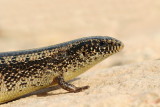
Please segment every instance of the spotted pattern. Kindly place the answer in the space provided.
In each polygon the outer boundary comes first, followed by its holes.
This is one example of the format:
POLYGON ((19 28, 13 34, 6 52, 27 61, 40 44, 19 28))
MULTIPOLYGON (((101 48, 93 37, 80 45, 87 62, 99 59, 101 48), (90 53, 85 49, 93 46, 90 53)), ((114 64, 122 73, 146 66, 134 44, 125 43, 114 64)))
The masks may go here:
POLYGON ((111 55, 119 51, 123 48, 123 43, 116 39, 109 37, 98 36, 94 37, 91 37, 83 38, 63 43, 56 45, 51 46, 37 49, 21 51, 12 52, 0 53, 0 103, 6 102, 33 91, 37 90, 42 88, 49 87, 56 77, 63 74, 65 80, 69 80, 77 76, 85 71, 97 63, 101 61, 111 55))

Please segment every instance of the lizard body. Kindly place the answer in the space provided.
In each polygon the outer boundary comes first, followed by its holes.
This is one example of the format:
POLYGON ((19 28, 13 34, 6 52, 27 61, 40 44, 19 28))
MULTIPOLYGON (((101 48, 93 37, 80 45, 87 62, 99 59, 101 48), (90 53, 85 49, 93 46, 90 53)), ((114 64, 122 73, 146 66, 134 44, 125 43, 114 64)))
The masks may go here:
POLYGON ((66 82, 64 82, 72 79, 81 74, 99 62, 103 60, 111 55, 120 51, 123 47, 124 46, 122 42, 116 39, 110 37, 104 36, 95 36, 93 37, 87 37, 74 40, 51 46, 36 49, 19 51, 7 52, 0 53, 0 103, 4 103, 15 99, 19 97, 32 92, 40 89, 45 88, 52 86, 56 84, 60 85, 63 89, 67 90, 70 92, 78 92, 88 88, 88 86, 81 87, 77 87, 73 85, 66 82))

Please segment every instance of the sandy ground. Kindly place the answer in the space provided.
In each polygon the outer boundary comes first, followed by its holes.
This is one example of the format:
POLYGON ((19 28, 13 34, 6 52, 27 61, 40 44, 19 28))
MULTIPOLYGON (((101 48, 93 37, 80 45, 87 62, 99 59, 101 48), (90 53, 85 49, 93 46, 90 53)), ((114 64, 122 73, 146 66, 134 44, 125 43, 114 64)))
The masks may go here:
POLYGON ((156 107, 160 106, 160 96, 159 92, 160 84, 160 60, 159 50, 160 36, 160 1, 158 0, 105 0, 83 0, 79 1, 71 0, 66 1, 62 0, 0 0, 0 52, 42 47, 86 36, 106 35, 114 37, 124 42, 125 48, 119 53, 107 59, 94 67, 84 74, 76 78, 76 79, 71 82, 77 86, 89 85, 91 89, 78 93, 66 93, 66 91, 55 87, 43 90, 43 92, 49 92, 46 94, 38 93, 6 104, 0 105, 0 107, 63 107, 136 107, 156 107))

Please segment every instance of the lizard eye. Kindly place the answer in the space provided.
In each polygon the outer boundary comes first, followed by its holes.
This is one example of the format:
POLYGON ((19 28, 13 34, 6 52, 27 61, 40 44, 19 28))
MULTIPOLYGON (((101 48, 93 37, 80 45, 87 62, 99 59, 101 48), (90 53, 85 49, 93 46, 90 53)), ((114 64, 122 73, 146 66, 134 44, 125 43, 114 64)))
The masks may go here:
POLYGON ((102 40, 99 45, 102 46, 106 45, 105 44, 104 40, 103 42, 102 40))

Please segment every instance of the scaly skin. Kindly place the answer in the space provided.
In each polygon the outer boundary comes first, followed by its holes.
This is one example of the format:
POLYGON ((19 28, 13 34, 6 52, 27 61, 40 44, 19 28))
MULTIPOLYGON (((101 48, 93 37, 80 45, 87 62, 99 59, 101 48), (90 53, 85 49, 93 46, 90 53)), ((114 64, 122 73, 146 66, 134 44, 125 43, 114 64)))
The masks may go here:
POLYGON ((34 91, 44 88, 59 84, 62 88, 71 92, 78 92, 88 88, 88 86, 81 87, 77 87, 73 85, 66 82, 64 82, 72 79, 81 74, 99 62, 103 60, 113 54, 118 52, 124 47, 123 43, 116 39, 110 37, 100 36, 96 36, 94 37, 87 37, 67 42, 56 45, 51 46, 37 49, 20 51, 8 52, 0 53, 0 103, 4 103, 15 99, 19 97, 34 91))

